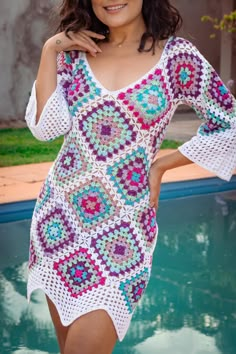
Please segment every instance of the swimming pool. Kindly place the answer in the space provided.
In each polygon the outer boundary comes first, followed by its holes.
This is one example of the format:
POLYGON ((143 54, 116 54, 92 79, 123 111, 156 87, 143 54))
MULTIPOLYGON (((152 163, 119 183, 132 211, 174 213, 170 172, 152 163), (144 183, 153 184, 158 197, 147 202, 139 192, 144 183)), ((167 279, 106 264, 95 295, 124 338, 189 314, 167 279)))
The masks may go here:
MULTIPOLYGON (((136 311, 129 331, 124 341, 116 346, 114 354, 235 354, 236 348, 236 202, 235 177, 229 185, 216 179, 196 183, 168 184, 163 187, 159 211, 157 216, 159 225, 159 237, 153 263, 152 276, 144 297, 136 311)), ((25 297, 30 217, 34 201, 25 203, 0 206, 0 216, 3 222, 0 226, 0 338, 0 353, 29 354, 58 353, 54 332, 42 292, 35 293, 29 306, 25 297)))

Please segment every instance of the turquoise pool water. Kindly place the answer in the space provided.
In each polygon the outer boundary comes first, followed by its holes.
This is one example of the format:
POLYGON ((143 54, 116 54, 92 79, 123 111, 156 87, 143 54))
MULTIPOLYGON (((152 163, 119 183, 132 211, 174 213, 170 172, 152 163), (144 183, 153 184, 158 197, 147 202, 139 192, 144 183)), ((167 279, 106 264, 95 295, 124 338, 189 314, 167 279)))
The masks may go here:
MULTIPOLYGON (((223 192, 161 201, 158 215, 159 237, 153 263, 152 276, 144 297, 135 313, 130 329, 124 341, 116 346, 115 354, 236 354, 236 191, 223 192)), ((0 353, 33 354, 59 353, 54 332, 42 292, 35 293, 29 306, 26 300, 26 279, 30 220, 19 221, 0 224, 0 347, 0 353)))

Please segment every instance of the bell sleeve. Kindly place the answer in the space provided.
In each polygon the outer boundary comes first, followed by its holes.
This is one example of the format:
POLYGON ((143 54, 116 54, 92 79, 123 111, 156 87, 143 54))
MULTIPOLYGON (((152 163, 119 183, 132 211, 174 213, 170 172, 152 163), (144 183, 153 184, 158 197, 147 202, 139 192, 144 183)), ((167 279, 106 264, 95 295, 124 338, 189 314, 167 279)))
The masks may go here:
POLYGON ((62 135, 64 135, 72 128, 72 120, 67 101, 67 95, 72 76, 72 66, 70 54, 67 52, 60 52, 57 57, 57 86, 55 90, 49 98, 45 105, 38 122, 36 123, 37 102, 36 93, 36 82, 34 82, 29 101, 26 110, 25 119, 28 126, 35 138, 41 141, 50 141, 62 135))
POLYGON ((191 43, 182 41, 180 44, 181 53, 176 57, 174 95, 179 104, 186 104, 192 107, 198 115, 203 121, 194 137, 182 145, 178 148, 181 153, 193 162, 215 174, 222 179, 229 181, 236 167, 236 103, 235 99, 211 65, 191 43))

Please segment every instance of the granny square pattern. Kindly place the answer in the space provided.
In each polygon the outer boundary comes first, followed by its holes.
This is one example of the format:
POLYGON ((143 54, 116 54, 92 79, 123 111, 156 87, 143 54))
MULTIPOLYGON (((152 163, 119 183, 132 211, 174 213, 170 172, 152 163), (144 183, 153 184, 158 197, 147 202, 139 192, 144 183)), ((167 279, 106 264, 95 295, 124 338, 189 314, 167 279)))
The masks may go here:
POLYGON ((30 241, 29 256, 29 262, 28 266, 30 270, 34 265, 35 264, 39 263, 36 253, 35 246, 34 247, 34 243, 31 239, 30 241))
POLYGON ((62 208, 56 206, 52 206, 45 216, 39 218, 40 222, 37 225, 37 235, 38 243, 42 248, 44 253, 47 257, 51 257, 54 253, 64 249, 69 245, 73 244, 75 237, 75 231, 73 227, 69 221, 67 216, 62 208))
POLYGON ((154 71, 154 73, 148 75, 147 79, 142 80, 141 84, 136 84, 134 88, 130 88, 125 92, 119 93, 118 97, 133 115, 139 124, 142 129, 147 130, 151 127, 156 125, 169 111, 171 106, 171 102, 166 83, 161 71, 162 70, 158 69, 154 71))
POLYGON ((137 134, 134 129, 130 121, 126 116, 124 111, 121 111, 121 108, 112 101, 104 101, 91 109, 82 113, 82 116, 79 122, 79 128, 84 136, 89 148, 95 154, 98 161, 105 161, 126 148, 126 146, 130 146, 136 139, 137 134))
POLYGON ((79 176, 85 172, 83 171, 89 171, 91 168, 83 153, 79 141, 78 143, 78 138, 73 134, 64 144, 64 148, 60 152, 55 162, 53 177, 54 180, 57 185, 62 186, 66 184, 75 183, 79 176))
POLYGON ((139 209, 135 215, 134 219, 138 228, 138 229, 142 229, 142 231, 141 235, 144 241, 147 248, 152 248, 156 240, 158 228, 157 229, 156 217, 156 213, 155 209, 148 206, 144 206, 140 211, 139 209))
POLYGON ((91 77, 85 65, 84 61, 79 59, 79 62, 76 63, 72 70, 73 74, 73 79, 68 89, 68 104, 70 112, 72 116, 76 116, 77 112, 90 101, 101 95, 101 89, 96 86, 91 77))
POLYGON ((103 182, 96 177, 94 179, 87 182, 79 186, 72 189, 65 193, 66 198, 72 210, 79 225, 84 232, 88 232, 92 230, 96 229, 96 227, 113 218, 119 214, 119 208, 116 204, 113 196, 107 187, 103 183, 103 182))
POLYGON ((108 166, 107 173, 117 189, 118 192, 124 200, 127 205, 132 205, 140 200, 148 191, 148 162, 146 154, 145 149, 139 148, 131 154, 126 155, 126 157, 121 159, 112 166, 108 166))
POLYGON ((105 284, 105 278, 93 259, 88 249, 84 248, 79 248, 78 250, 66 257, 61 259, 57 262, 54 263, 54 268, 64 284, 70 293, 72 297, 77 297, 81 296, 85 293, 92 290, 92 289, 105 284))
POLYGON ((193 108, 202 122, 194 137, 177 148, 182 155, 225 180, 230 180, 236 166, 236 106, 235 99, 209 63, 192 43, 180 37, 170 37, 165 45, 161 57, 153 68, 132 83, 115 91, 110 91, 98 80, 90 65, 89 54, 77 51, 59 53, 57 59, 57 86, 45 105, 39 120, 36 125, 37 99, 35 83, 26 111, 26 121, 33 135, 41 141, 50 141, 60 136, 64 136, 63 144, 42 185, 34 210, 30 233, 28 298, 35 289, 42 289, 55 305, 63 325, 68 326, 81 316, 93 310, 106 310, 112 321, 120 341, 124 339, 136 307, 144 295, 150 277, 153 257, 158 235, 158 228, 155 208, 150 207, 150 196, 149 173, 175 111, 179 105, 186 104, 193 108))
POLYGON ((35 207, 35 212, 38 212, 48 200, 49 200, 50 196, 53 192, 48 179, 46 179, 40 190, 40 192, 38 196, 37 203, 35 207))
POLYGON ((131 277, 126 279, 126 281, 120 283, 120 289, 124 298, 125 303, 130 314, 131 313, 132 313, 134 309, 136 304, 141 298, 146 288, 149 278, 149 273, 148 268, 143 268, 145 269, 140 272, 136 273, 136 275, 132 276, 131 277))
POLYGON ((201 59, 196 55, 186 52, 181 55, 175 54, 168 59, 167 68, 167 75, 170 75, 171 78, 170 83, 174 98, 180 98, 182 94, 184 98, 189 96, 196 98, 201 94, 201 89, 203 74, 203 64, 201 59))
POLYGON ((109 273, 110 276, 118 277, 122 277, 126 274, 134 270, 143 263, 144 259, 144 254, 141 247, 139 242, 138 237, 135 232, 128 222, 121 221, 121 222, 110 228, 102 233, 98 233, 98 237, 92 239, 91 243, 91 247, 93 247, 95 254, 97 254, 101 262, 109 273))
POLYGON ((230 115, 231 113, 232 115, 234 106, 233 103, 233 98, 229 91, 225 85, 216 73, 212 68, 209 68, 208 76, 208 80, 206 81, 206 85, 204 88, 204 96, 211 101, 212 101, 213 106, 214 104, 216 105, 222 109, 227 111, 230 115))

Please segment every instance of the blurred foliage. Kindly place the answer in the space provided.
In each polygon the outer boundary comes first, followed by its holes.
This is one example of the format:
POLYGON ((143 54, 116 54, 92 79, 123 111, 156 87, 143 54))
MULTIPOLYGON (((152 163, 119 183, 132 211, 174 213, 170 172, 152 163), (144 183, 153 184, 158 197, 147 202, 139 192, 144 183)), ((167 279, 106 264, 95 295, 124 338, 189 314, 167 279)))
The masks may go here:
MULTIPOLYGON (((213 29, 217 31, 224 31, 228 33, 235 33, 236 31, 236 10, 235 10, 228 14, 225 14, 221 19, 212 17, 207 15, 202 16, 201 19, 202 22, 208 22, 212 23, 213 29)), ((216 37, 216 33, 212 33, 210 36, 211 38, 215 38, 216 37)))

